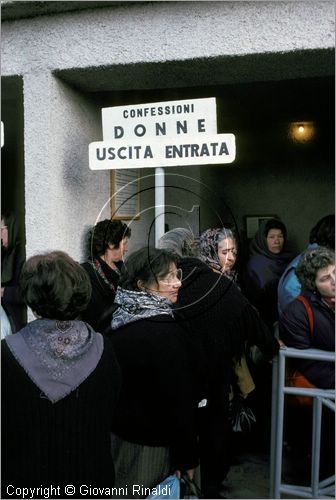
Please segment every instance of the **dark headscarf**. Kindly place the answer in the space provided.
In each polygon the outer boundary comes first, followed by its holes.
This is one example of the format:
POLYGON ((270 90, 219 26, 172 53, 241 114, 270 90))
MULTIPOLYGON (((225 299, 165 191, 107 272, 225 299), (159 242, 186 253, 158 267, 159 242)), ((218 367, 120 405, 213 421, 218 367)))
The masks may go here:
POLYGON ((271 259, 279 261, 280 260, 288 261, 292 257, 292 253, 287 250, 287 231, 285 226, 283 222, 277 219, 268 219, 263 222, 260 226, 257 232, 252 240, 250 244, 250 255, 253 256, 262 255, 271 259), (267 233, 272 229, 278 229, 282 231, 284 238, 284 244, 281 252, 277 254, 273 253, 268 249, 267 242, 267 233))

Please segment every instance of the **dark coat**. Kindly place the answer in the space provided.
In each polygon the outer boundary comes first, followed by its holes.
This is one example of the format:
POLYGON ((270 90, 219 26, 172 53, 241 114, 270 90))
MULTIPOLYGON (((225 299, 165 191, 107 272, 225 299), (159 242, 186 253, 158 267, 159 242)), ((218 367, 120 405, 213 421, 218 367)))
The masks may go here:
MULTIPOLYGON (((119 274, 113 270, 103 261, 103 260, 98 259, 101 265, 103 271, 108 281, 112 284, 112 288, 104 281, 102 277, 98 274, 89 261, 81 264, 88 274, 89 275, 92 287, 92 292, 90 301, 85 311, 82 312, 81 316, 82 320, 88 323, 96 331, 103 333, 109 328, 111 322, 114 309, 114 300, 119 280, 119 274)), ((123 263, 121 262, 116 264, 121 271, 123 263)))
MULTIPOLYGON (((2 421, 2 498, 10 498, 6 493, 6 487, 11 484, 19 487, 61 486, 60 499, 65 497, 64 486, 70 484, 76 487, 75 498, 80 498, 79 489, 80 484, 104 487, 112 487, 114 483, 114 472, 110 446, 110 434, 112 418, 121 383, 119 367, 111 343, 106 338, 102 356, 94 370, 78 388, 56 403, 51 402, 41 394, 41 390, 37 387, 14 357, 4 339, 1 343, 2 421)), ((37 495, 33 498, 43 498, 37 495)))
POLYGON ((230 384, 232 380, 232 357, 240 358, 245 351, 245 342, 257 345, 267 358, 271 358, 278 352, 279 344, 267 327, 260 318, 257 311, 242 294, 235 284, 228 278, 211 270, 208 266, 198 259, 190 257, 180 259, 178 266, 183 270, 183 284, 179 292, 178 299, 175 309, 181 320, 189 324, 192 335, 203 347, 207 359, 206 398, 208 402, 207 406, 199 410, 200 427, 201 467, 202 479, 207 486, 215 485, 216 493, 210 489, 206 492, 209 498, 213 498, 221 488, 221 483, 228 471, 232 452, 229 439, 230 429, 228 417, 229 397, 230 384))
POLYGON ((289 262, 293 259, 294 255, 287 249, 287 243, 286 238, 282 249, 280 253, 274 253, 269 250, 266 237, 265 235, 271 227, 283 227, 282 232, 286 237, 286 231, 285 227, 281 221, 272 219, 274 221, 265 220, 260 226, 249 246, 250 254, 245 273, 243 276, 243 291, 251 302, 259 311, 263 319, 271 329, 273 325, 278 319, 278 301, 277 288, 280 279, 289 262), (277 222, 274 226, 269 224, 277 222))
POLYGON ((158 316, 131 322, 113 331, 109 338, 112 340, 122 372, 123 384, 121 395, 114 419, 113 432, 124 440, 148 446, 170 446, 172 451, 171 462, 174 469, 185 470, 195 467, 198 463, 198 457, 195 420, 197 404, 196 397, 197 383, 193 374, 193 366, 201 365, 201 361, 194 355, 182 328, 169 315, 158 315, 158 316))
POLYGON ((243 289, 250 301, 259 311, 262 317, 267 324, 272 327, 273 323, 278 320, 278 287, 279 281, 290 259, 287 254, 285 259, 281 259, 281 253, 278 258, 261 255, 252 255, 248 261, 245 275, 243 281, 243 289))
POLYGON ((260 317, 257 311, 243 295, 238 288, 230 279, 211 270, 206 264, 195 258, 188 257, 180 260, 178 265, 183 270, 183 285, 180 290, 177 303, 175 308, 189 323, 193 335, 201 339, 204 347, 209 356, 214 356, 220 359, 224 355, 240 357, 245 349, 245 342, 257 345, 266 357, 270 359, 278 352, 279 344, 260 317))
MULTIPOLYGON (((279 320, 279 329, 281 339, 290 347, 301 349, 315 348, 335 352, 335 312, 330 308, 316 295, 311 292, 303 292, 302 294, 309 302, 313 313, 314 321, 314 329, 312 337, 311 335, 308 317, 304 304, 300 301, 296 299, 288 305, 279 320)), ((295 364, 296 368, 313 384, 324 389, 330 389, 335 387, 335 364, 332 362, 308 360, 302 360, 296 359, 295 364)))

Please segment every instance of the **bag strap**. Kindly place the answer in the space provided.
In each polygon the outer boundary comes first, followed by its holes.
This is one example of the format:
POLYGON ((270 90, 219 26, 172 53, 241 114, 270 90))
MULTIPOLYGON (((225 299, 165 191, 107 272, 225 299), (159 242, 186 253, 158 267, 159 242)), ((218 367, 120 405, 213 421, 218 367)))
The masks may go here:
POLYGON ((311 338, 313 337, 314 327, 314 317, 312 309, 309 302, 303 295, 299 295, 297 298, 297 300, 298 300, 304 304, 308 317, 309 324, 310 330, 311 338))

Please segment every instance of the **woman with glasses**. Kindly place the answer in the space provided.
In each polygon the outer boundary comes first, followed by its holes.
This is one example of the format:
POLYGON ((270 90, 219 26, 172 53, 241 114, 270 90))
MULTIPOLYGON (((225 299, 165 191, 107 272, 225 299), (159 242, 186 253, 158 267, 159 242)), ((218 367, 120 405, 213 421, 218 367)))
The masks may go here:
POLYGON ((116 467, 116 486, 119 490, 118 498, 145 498, 149 491, 134 489, 132 485, 141 485, 145 488, 153 488, 171 473, 187 473, 192 476, 193 470, 198 464, 198 456, 195 423, 195 415, 197 407, 196 380, 192 367, 202 365, 202 361, 189 343, 188 338, 183 328, 175 322, 172 307, 176 303, 181 285, 182 271, 176 267, 177 257, 170 252, 146 247, 130 255, 126 261, 114 302, 119 306, 113 316, 111 338, 122 370, 123 384, 121 395, 113 423, 112 452, 116 467))

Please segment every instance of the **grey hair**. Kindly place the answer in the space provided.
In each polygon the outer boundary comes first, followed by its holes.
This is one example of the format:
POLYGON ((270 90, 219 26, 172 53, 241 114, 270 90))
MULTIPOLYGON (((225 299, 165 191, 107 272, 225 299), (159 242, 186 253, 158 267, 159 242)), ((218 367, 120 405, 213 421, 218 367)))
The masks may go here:
POLYGON ((159 249, 164 249, 169 250, 174 253, 181 257, 192 256, 196 256, 197 252, 195 242, 195 238, 193 234, 190 230, 183 228, 176 228, 167 232, 159 239, 158 246, 159 249))
POLYGON ((231 229, 229 229, 224 227, 220 229, 219 228, 217 235, 217 244, 218 244, 222 241, 229 238, 236 242, 236 238, 231 229))

